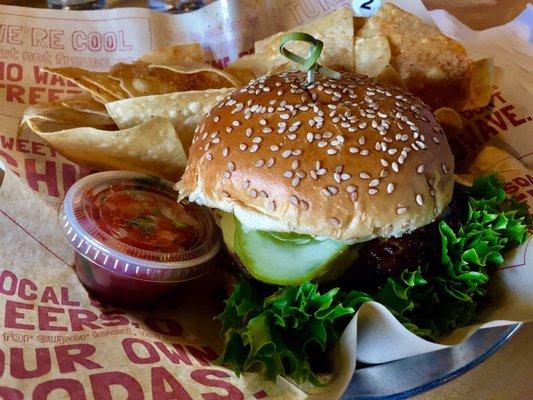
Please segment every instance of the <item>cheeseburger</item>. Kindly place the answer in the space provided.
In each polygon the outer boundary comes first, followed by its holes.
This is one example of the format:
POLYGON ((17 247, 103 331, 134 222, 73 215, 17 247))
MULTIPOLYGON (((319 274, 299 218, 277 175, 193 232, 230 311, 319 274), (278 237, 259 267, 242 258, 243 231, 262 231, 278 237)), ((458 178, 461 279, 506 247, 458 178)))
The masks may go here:
POLYGON ((314 83, 307 83, 305 72, 289 72, 259 78, 234 91, 213 108, 196 130, 184 176, 177 185, 181 197, 216 210, 227 250, 248 275, 266 284, 291 285, 309 281, 321 282, 335 280, 368 290, 379 288, 389 276, 398 273, 407 265, 420 265, 426 256, 433 253, 435 229, 428 229, 432 222, 441 218, 452 197, 454 160, 444 132, 428 107, 419 99, 400 89, 360 75, 342 74, 339 81, 317 73, 314 83))

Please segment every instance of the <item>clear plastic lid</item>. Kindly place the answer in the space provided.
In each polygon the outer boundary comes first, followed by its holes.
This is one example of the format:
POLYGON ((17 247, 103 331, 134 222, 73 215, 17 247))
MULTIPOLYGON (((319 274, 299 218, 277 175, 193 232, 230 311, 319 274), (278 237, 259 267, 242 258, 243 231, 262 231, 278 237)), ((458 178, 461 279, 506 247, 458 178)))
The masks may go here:
POLYGON ((220 241, 216 226, 209 210, 192 203, 184 201, 177 203, 177 194, 170 183, 157 178, 134 172, 113 171, 93 174, 78 181, 70 188, 60 209, 59 217, 62 230, 75 251, 93 263, 112 272, 134 278, 153 281, 173 282, 191 279, 205 273, 209 268, 208 261, 214 257, 220 248, 220 241))

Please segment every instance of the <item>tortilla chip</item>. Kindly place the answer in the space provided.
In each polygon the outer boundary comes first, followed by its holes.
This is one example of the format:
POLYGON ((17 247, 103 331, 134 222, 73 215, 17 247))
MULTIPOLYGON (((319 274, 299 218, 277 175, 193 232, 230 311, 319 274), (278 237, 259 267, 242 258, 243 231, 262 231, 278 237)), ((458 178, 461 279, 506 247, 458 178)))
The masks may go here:
POLYGON ((184 44, 172 45, 155 49, 145 54, 138 59, 142 61, 155 64, 179 64, 195 62, 200 63, 205 62, 204 55, 204 51, 200 43, 191 43, 189 44, 184 44))
POLYGON ((81 89, 91 93, 96 100, 104 103, 110 101, 114 101, 119 99, 128 97, 127 93, 122 90, 115 80, 110 79, 106 72, 97 72, 85 70, 81 68, 73 67, 52 68, 42 67, 42 70, 65 78, 73 82, 81 88, 81 89))
POLYGON ((465 173, 455 173, 454 176, 454 182, 461 185, 468 187, 472 187, 474 179, 473 175, 465 173))
POLYGON ((470 96, 467 102, 463 107, 463 110, 477 109, 486 106, 490 101, 494 83, 494 60, 491 58, 486 58, 473 62, 472 78, 470 86, 470 96))
POLYGON ((435 111, 434 115, 436 119, 440 124, 458 129, 462 129, 463 125, 462 119, 458 113, 454 110, 446 107, 442 107, 435 111))
MULTIPOLYGON (((330 14, 299 26, 289 31, 290 32, 298 31, 310 34, 324 42, 324 47, 318 62, 322 65, 338 71, 352 72, 354 68, 353 47, 354 36, 353 13, 352 9, 347 7, 342 7, 330 14)), ((263 61, 269 69, 286 63, 287 59, 279 51, 280 38, 287 32, 281 32, 259 41, 255 43, 255 52, 263 61)), ((307 55, 309 46, 306 42, 295 42, 287 45, 288 49, 304 57, 307 55)), ((299 69, 299 64, 291 62, 288 65, 289 70, 299 69)))
POLYGON ((406 89, 397 71, 389 64, 385 66, 385 67, 376 78, 379 81, 391 84, 392 85, 396 86, 405 90, 406 89))
POLYGON ((387 37, 392 51, 391 65, 397 70, 408 90, 428 103, 432 109, 446 106, 457 110, 461 110, 469 96, 472 73, 472 60, 467 56, 465 48, 454 40, 443 35, 437 28, 426 24, 415 16, 389 3, 385 3, 375 15, 369 18, 365 24, 357 33, 357 37, 368 38, 380 35, 387 37))
POLYGON ((208 69, 212 67, 206 66, 206 71, 195 72, 191 73, 185 72, 177 72, 167 68, 152 66, 142 61, 137 61, 129 64, 120 63, 113 66, 110 72, 110 76, 120 82, 120 86, 132 97, 161 94, 184 91, 199 90, 227 87, 229 86, 227 80, 222 78, 220 74, 216 73, 208 69))
POLYGON ((259 55, 254 53, 255 54, 246 55, 238 59, 227 67, 225 70, 227 72, 238 79, 244 84, 260 76, 264 75, 268 73, 270 67, 263 57, 259 55))
POLYGON ((355 60, 355 72, 361 74, 367 75, 371 77, 376 77, 382 72, 389 63, 391 58, 391 51, 386 37, 382 36, 374 36, 376 37, 364 38, 356 38, 354 46, 355 60))
POLYGON ((75 163, 88 168, 99 170, 126 170, 143 172, 172 180, 178 179, 184 171, 186 160, 185 152, 172 124, 168 119, 156 117, 143 124, 128 129, 115 131, 106 131, 87 127, 71 129, 54 132, 43 132, 30 123, 32 130, 45 140, 56 150, 65 157, 75 163))
POLYGON ((146 96, 121 100, 106 104, 107 110, 120 129, 124 129, 144 123, 155 117, 164 117, 169 119, 172 123, 184 147, 187 151, 191 144, 195 129, 199 123, 210 110, 216 104, 234 89, 211 89, 213 90, 181 92, 167 94, 146 96))
POLYGON ((468 168, 468 172, 475 176, 497 174, 514 177, 518 176, 522 176, 529 172, 526 166, 512 154, 502 149, 493 146, 487 145, 481 151, 473 162, 468 168))
POLYGON ((190 76, 204 73, 209 76, 214 85, 225 85, 221 87, 241 87, 242 82, 227 72, 206 64, 198 63, 191 63, 187 64, 176 65, 168 64, 152 64, 148 67, 151 69, 166 69, 181 74, 186 74, 190 76))
POLYGON ((86 93, 82 93, 65 99, 61 99, 60 104, 66 108, 82 112, 89 113, 98 114, 104 116, 108 116, 107 110, 103 104, 94 100, 91 95, 86 93))
POLYGON ((66 107, 62 103, 64 100, 50 103, 41 103, 33 105, 26 109, 24 114, 21 120, 21 124, 33 124, 33 126, 37 126, 39 131, 48 132, 58 130, 89 126, 99 129, 108 130, 112 130, 116 129, 116 125, 112 118, 107 113, 103 114, 81 111, 66 107))

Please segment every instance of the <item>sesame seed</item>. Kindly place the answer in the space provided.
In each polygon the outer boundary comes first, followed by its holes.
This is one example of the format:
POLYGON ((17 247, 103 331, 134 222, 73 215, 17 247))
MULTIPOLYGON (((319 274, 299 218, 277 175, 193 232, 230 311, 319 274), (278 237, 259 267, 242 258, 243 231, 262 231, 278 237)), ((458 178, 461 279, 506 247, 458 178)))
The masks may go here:
POLYGON ((438 137, 434 136, 433 135, 432 140, 437 144, 439 144, 440 143, 440 139, 438 137))
POLYGON ((218 123, 220 119, 220 118, 217 114, 215 117, 214 115, 213 121, 216 123, 218 123))
POLYGON ((396 162, 392 162, 392 170, 396 173, 400 172, 399 171, 398 163, 396 162))
POLYGON ((327 146, 328 143, 325 141, 321 141, 318 143, 318 147, 320 148, 324 148, 323 147, 327 146))
POLYGON ((243 143, 242 142, 239 146, 239 147, 241 151, 245 151, 247 149, 247 145, 243 143))
POLYGON ((350 193, 350 197, 352 201, 352 202, 356 202, 358 198, 358 194, 357 191, 354 191, 350 193))
POLYGON ((364 136, 361 136, 358 141, 360 145, 364 145, 366 141, 366 140, 364 136))
POLYGON ((397 214, 401 215, 405 213, 407 210, 407 208, 402 206, 399 206, 396 211, 397 211, 397 214))
POLYGON ((340 225, 340 221, 338 219, 334 218, 330 218, 329 221, 332 225, 338 226, 340 225))
POLYGON ((289 149, 285 150, 282 153, 282 157, 284 158, 288 158, 290 156, 292 151, 289 149))
POLYGON ((290 114, 285 113, 284 114, 280 114, 280 119, 284 120, 288 120, 290 116, 288 115, 290 114))
POLYGON ((369 182, 369 186, 371 187, 375 187, 379 185, 380 180, 376 178, 374 179, 369 182))
POLYGON ((333 155, 337 154, 338 151, 335 149, 328 149, 327 152, 328 155, 333 155))
POLYGON ((297 197, 293 195, 292 194, 289 198, 291 204, 296 205, 296 207, 299 203, 299 201, 297 197))
POLYGON ((287 137, 289 140, 293 140, 297 139, 297 135, 292 133, 290 134, 288 134, 287 137))
POLYGON ((227 167, 230 172, 236 171, 235 170, 235 165, 234 163, 230 161, 230 162, 227 163, 227 167))
POLYGON ((264 126, 267 125, 267 121, 264 119, 260 119, 259 121, 259 125, 260 124, 264 126))
POLYGON ((213 156, 212 153, 208 152, 207 154, 206 152, 206 159, 210 161, 213 160, 213 156))
POLYGON ((380 172, 380 178, 384 178, 388 176, 388 171, 385 167, 385 169, 382 169, 380 172))
POLYGON ((369 154, 369 150, 367 149, 365 149, 361 151, 360 154, 360 155, 364 156, 368 156, 369 154))
POLYGON ((393 192, 395 187, 396 186, 392 183, 388 183, 387 186, 387 193, 389 193, 389 194, 393 192))
POLYGON ((245 133, 247 137, 251 137, 253 130, 252 132, 252 128, 247 128, 245 132, 245 133))
POLYGON ((293 176, 293 172, 289 170, 288 170, 284 172, 283 175, 284 177, 288 178, 292 178, 293 176))
POLYGON ((334 195, 338 193, 338 190, 336 186, 327 186, 327 188, 326 188, 330 193, 334 195))
POLYGON ((268 203, 268 207, 271 211, 275 211, 276 209, 276 205, 275 201, 271 201, 268 203))
POLYGON ((212 140, 211 142, 215 144, 219 143, 221 141, 220 137, 217 137, 213 139, 212 140))
POLYGON ((387 167, 389 165, 388 161, 387 161, 384 159, 380 159, 381 164, 385 167, 387 167))
POLYGON ((249 152, 251 153, 255 153, 259 148, 260 147, 256 144, 254 144, 250 147, 249 152))
POLYGON ((225 171, 223 174, 223 177, 227 179, 229 179, 231 177, 231 173, 229 171, 225 171))
POLYGON ((227 157, 228 153, 229 155, 229 151, 228 147, 225 147, 222 152, 223 157, 227 157))
POLYGON ((274 158, 270 158, 267 162, 266 166, 268 167, 266 168, 271 168, 274 164, 275 163, 275 159, 274 158))
POLYGON ((441 168, 444 174, 445 174, 449 171, 447 166, 444 162, 441 166, 441 168))
POLYGON ((397 149, 391 148, 387 150, 388 154, 393 155, 397 152, 397 149))
POLYGON ((341 173, 341 180, 345 181, 346 180, 350 179, 351 177, 351 175, 347 173, 343 173, 342 175, 341 173))
POLYGON ((401 166, 403 164, 405 160, 403 155, 400 155, 398 158, 398 162, 401 166))
POLYGON ((266 127, 262 129, 262 132, 266 134, 268 134, 272 132, 272 129, 270 127, 266 127))
POLYGON ((368 191, 369 194, 372 195, 377 194, 378 190, 374 188, 370 188, 368 191))
POLYGON ((417 173, 422 174, 424 171, 424 166, 425 165, 421 164, 417 167, 417 170, 416 168, 417 173))
POLYGON ((242 184, 242 188, 246 190, 248 189, 250 185, 250 181, 249 180, 245 180, 242 184))
POLYGON ((417 204, 421 206, 423 205, 423 198, 421 194, 417 194, 415 199, 416 199, 417 204))
POLYGON ((232 125, 236 127, 240 125, 240 121, 234 120, 233 122, 232 120, 232 125))
POLYGON ((299 164, 298 160, 294 160, 291 165, 292 170, 293 169, 297 169, 299 164))
POLYGON ((301 178, 297 176, 293 178, 291 182, 291 186, 296 187, 300 182, 300 180, 301 178))
POLYGON ((337 172, 336 171, 333 175, 334 179, 337 183, 341 183, 341 175, 337 172))
POLYGON ((358 152, 360 150, 356 147, 350 147, 349 150, 350 153, 354 154, 358 152))
POLYGON ((359 175, 360 178, 365 179, 369 179, 370 177, 370 175, 368 173, 364 172, 360 172, 359 175))
POLYGON ((315 170, 311 170, 310 173, 311 177, 315 180, 319 179, 318 178, 318 175, 316 171, 315 170))
POLYGON ((270 150, 274 152, 278 151, 279 150, 279 146, 274 144, 270 146, 270 150))
POLYGON ((254 165, 257 167, 262 167, 264 164, 264 160, 262 159, 258 159, 260 160, 255 161, 254 165))
POLYGON ((311 143, 312 143, 314 138, 313 133, 309 132, 310 133, 307 133, 306 137, 308 142, 311 143))

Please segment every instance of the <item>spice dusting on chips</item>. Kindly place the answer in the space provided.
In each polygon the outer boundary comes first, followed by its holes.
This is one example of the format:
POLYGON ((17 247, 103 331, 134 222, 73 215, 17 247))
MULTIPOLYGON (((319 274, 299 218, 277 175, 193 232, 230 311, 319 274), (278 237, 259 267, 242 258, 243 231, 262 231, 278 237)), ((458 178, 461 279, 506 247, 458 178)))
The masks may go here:
POLYGON ((428 25, 415 16, 389 3, 385 3, 374 16, 370 17, 357 33, 357 37, 368 38, 379 35, 386 36, 389 41, 392 52, 392 59, 391 64, 398 72, 407 89, 430 105, 434 109, 445 106, 459 110, 463 107, 469 96, 473 62, 468 56, 464 47, 456 41, 444 35, 435 27, 428 25))

